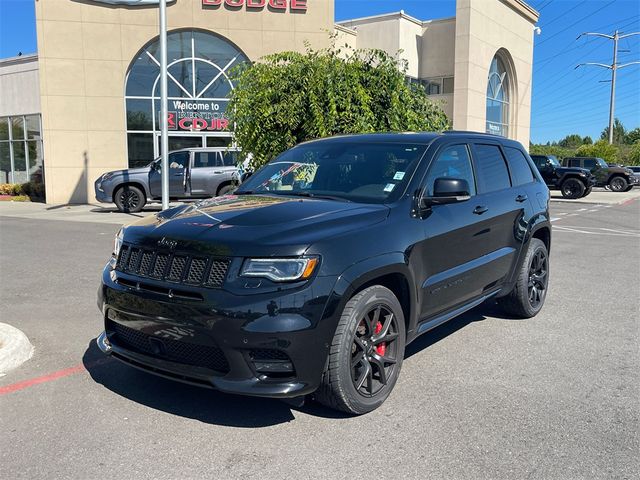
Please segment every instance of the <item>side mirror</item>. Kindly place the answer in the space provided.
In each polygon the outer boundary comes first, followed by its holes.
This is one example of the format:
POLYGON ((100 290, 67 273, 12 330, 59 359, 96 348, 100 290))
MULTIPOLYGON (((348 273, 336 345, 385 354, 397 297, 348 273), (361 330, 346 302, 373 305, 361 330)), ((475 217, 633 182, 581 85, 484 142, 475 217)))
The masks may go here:
POLYGON ((435 179, 433 196, 421 198, 419 207, 426 208, 432 205, 455 203, 466 201, 470 199, 470 188, 467 180, 445 177, 435 179))

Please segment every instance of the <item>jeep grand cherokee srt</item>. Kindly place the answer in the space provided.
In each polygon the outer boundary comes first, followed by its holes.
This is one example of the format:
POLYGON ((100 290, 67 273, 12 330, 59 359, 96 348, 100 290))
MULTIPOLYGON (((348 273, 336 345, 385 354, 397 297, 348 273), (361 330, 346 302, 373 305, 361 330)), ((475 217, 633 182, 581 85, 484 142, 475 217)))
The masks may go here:
POLYGON ((490 299, 497 299, 509 314, 525 318, 535 316, 543 306, 548 288, 551 229, 548 210, 549 191, 521 144, 493 135, 458 133, 375 134, 334 137, 301 144, 285 152, 255 173, 233 194, 166 210, 125 227, 116 236, 113 254, 103 272, 97 303, 104 317, 104 332, 96 339, 101 350, 130 365, 155 374, 232 393, 270 397, 298 397, 310 394, 326 405, 355 414, 367 413, 382 404, 392 391, 400 373, 406 345, 433 328, 490 299))

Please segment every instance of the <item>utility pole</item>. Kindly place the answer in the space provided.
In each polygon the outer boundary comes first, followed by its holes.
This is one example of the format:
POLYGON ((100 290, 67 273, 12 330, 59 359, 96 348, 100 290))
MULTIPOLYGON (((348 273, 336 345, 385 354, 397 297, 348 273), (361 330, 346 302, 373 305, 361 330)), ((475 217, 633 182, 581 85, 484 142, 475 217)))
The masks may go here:
POLYGON ((617 64, 618 42, 621 39, 640 34, 640 32, 637 32, 621 35, 617 29, 613 35, 609 35, 601 33, 591 32, 585 32, 578 36, 576 40, 583 36, 599 36, 613 41, 613 63, 610 65, 600 63, 590 62, 580 64, 575 67, 576 68, 587 65, 592 65, 610 69, 611 71, 611 91, 610 98, 609 121, 608 140, 611 145, 613 142, 613 133, 615 102, 615 94, 616 76, 617 70, 633 64, 640 64, 640 61, 635 61, 620 65, 617 64))
POLYGON ((161 111, 160 115, 161 139, 161 181, 162 203, 162 209, 165 210, 169 208, 169 174, 168 151, 168 116, 167 93, 168 88, 167 83, 167 33, 166 10, 166 0, 159 0, 159 29, 160 51, 160 69, 161 111))

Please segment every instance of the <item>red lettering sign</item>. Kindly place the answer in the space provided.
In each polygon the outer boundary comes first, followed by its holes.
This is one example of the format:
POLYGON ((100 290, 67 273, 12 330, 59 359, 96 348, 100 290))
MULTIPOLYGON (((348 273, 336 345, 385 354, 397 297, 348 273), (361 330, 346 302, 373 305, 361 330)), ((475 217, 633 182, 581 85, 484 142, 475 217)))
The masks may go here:
POLYGON ((174 112, 169 112, 169 129, 176 130, 176 129, 194 131, 200 131, 204 130, 213 131, 220 131, 228 129, 229 121, 225 118, 212 118, 208 119, 197 117, 188 117, 180 118, 177 122, 177 127, 175 119, 176 116, 174 112))
POLYGON ((288 6, 291 11, 302 12, 306 12, 307 8, 307 0, 202 0, 202 5, 206 6, 221 7, 224 3, 229 9, 237 10, 244 6, 248 9, 264 9, 267 5, 270 9, 278 11, 286 11, 288 6))

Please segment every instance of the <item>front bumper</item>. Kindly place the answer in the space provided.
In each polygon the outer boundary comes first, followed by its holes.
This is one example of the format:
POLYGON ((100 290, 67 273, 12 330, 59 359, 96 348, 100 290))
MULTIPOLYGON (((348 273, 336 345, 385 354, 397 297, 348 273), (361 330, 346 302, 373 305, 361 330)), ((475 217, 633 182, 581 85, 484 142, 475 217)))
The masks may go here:
POLYGON ((313 393, 319 385, 337 323, 335 300, 331 295, 336 277, 317 277, 304 287, 266 294, 235 295, 220 289, 204 289, 198 292, 204 300, 177 298, 147 290, 142 291, 131 287, 131 277, 105 267, 103 281, 98 294, 98 305, 104 314, 105 330, 96 340, 101 350, 130 365, 151 373, 187 383, 214 388, 224 392, 255 396, 287 398, 313 393))
POLYGON ((113 199, 112 198, 112 192, 106 190, 102 184, 100 176, 94 183, 95 198, 98 202, 105 203, 112 203, 113 199))

